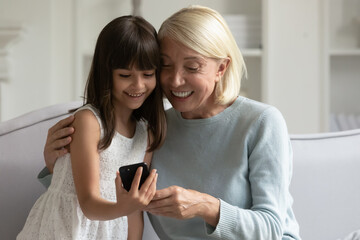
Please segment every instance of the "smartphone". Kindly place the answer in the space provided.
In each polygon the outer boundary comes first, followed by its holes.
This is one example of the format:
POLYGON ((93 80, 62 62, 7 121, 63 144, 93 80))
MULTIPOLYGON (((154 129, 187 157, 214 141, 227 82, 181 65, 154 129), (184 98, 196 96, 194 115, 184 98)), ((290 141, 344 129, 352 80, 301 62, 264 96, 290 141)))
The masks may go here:
POLYGON ((140 162, 142 163, 139 163, 123 166, 119 168, 119 171, 123 186, 127 191, 129 191, 136 172, 139 167, 143 167, 143 170, 139 186, 139 189, 149 175, 149 170, 147 164, 144 162, 140 162))

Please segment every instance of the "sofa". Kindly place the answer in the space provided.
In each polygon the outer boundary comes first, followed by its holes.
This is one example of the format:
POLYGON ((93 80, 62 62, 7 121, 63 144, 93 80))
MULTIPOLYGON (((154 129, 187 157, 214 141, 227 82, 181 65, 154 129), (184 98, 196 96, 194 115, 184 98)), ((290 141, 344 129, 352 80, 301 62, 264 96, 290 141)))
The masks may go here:
MULTIPOLYGON (((329 133, 290 135, 293 148, 293 176, 290 190, 294 199, 293 208, 300 227, 300 234, 304 240, 332 240, 343 239, 352 232, 360 229, 360 129, 347 131, 329 133)), ((23 226, 30 209, 38 197, 46 190, 38 181, 36 177, 40 170, 44 167, 43 152, 43 147, 45 143, 48 128, 68 115, 68 110, 80 106, 82 102, 69 102, 50 106, 28 113, 8 121, 0 123, 0 239, 14 239, 23 226)), ((143 239, 153 240, 158 239, 145 213, 145 229, 143 239)))

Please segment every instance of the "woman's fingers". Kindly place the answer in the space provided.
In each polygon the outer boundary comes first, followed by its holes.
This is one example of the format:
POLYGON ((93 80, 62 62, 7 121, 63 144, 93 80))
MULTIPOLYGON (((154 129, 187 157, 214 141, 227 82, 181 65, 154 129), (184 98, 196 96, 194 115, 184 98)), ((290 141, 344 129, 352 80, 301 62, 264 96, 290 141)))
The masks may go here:
POLYGON ((61 120, 58 122, 48 130, 48 136, 52 135, 59 130, 64 128, 70 125, 74 120, 74 115, 70 115, 70 116, 66 118, 61 120))
POLYGON ((54 132, 53 131, 51 135, 48 135, 48 139, 49 143, 55 142, 56 141, 60 139, 64 139, 74 133, 74 128, 72 127, 65 127, 63 128, 58 130, 54 132))
POLYGON ((71 139, 70 135, 74 132, 74 128, 68 126, 74 121, 74 116, 72 115, 61 120, 48 130, 48 133, 45 146, 44 147, 43 156, 44 154, 45 163, 50 172, 53 170, 56 160, 60 157, 64 155, 69 152, 69 149, 63 148, 70 143, 72 139, 71 139))
POLYGON ((69 136, 67 136, 67 137, 59 139, 56 140, 51 143, 49 143, 50 147, 50 149, 59 149, 64 147, 71 143, 72 138, 69 136))
POLYGON ((73 121, 74 120, 74 116, 72 115, 60 121, 48 130, 48 133, 46 143, 44 150, 48 151, 52 151, 56 149, 59 149, 66 146, 67 145, 71 142, 71 138, 69 136, 74 132, 74 128, 69 126, 73 121))

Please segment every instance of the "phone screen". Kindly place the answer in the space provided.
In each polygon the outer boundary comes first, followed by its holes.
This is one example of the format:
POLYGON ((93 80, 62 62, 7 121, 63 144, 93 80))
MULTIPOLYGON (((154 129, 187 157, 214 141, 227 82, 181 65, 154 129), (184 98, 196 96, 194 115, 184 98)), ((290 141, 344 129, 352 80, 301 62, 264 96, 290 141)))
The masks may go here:
POLYGON ((131 185, 137 169, 139 168, 137 167, 143 167, 143 170, 139 186, 139 190, 141 186, 145 181, 149 174, 149 170, 147 164, 143 162, 142 162, 140 163, 139 163, 123 166, 119 168, 119 171, 120 175, 124 188, 128 191, 130 191, 131 185))

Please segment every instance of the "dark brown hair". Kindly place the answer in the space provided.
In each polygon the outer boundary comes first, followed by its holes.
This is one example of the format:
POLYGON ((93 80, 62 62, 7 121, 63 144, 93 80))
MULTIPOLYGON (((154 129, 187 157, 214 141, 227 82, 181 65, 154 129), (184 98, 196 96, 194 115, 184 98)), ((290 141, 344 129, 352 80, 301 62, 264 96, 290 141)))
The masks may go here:
POLYGON ((105 149, 110 145, 115 132, 115 120, 114 107, 112 101, 113 76, 112 73, 114 69, 122 68, 129 69, 135 67, 140 70, 145 70, 156 69, 156 87, 140 108, 134 110, 132 115, 136 121, 145 120, 148 125, 148 130, 153 134, 153 139, 148 151, 152 151, 160 147, 164 140, 166 132, 166 122, 163 104, 162 90, 159 82, 160 54, 156 31, 153 26, 144 19, 137 16, 122 16, 113 20, 104 27, 97 40, 94 55, 85 90, 85 97, 84 104, 90 104, 97 108, 103 125, 104 135, 99 144, 99 149, 105 149))

